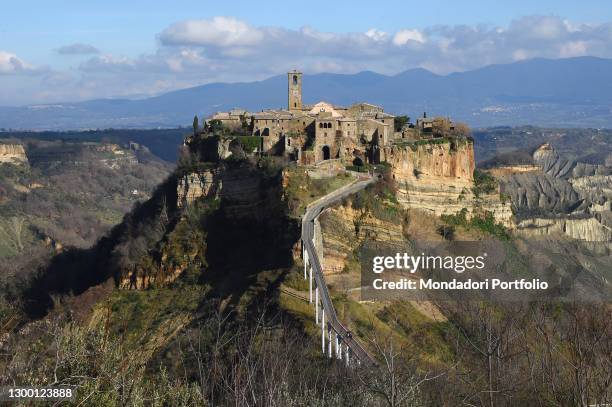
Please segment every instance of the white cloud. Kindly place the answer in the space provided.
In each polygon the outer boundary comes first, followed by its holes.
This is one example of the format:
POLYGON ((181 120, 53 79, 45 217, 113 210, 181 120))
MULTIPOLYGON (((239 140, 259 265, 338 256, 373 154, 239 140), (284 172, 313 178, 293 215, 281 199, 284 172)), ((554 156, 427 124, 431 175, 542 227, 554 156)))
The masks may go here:
POLYGON ((398 31, 394 36, 393 39, 393 45, 400 46, 404 45, 410 41, 414 41, 418 43, 425 43, 425 38, 423 34, 419 30, 413 29, 406 29, 398 31))
POLYGON ((386 39, 388 35, 386 32, 378 30, 374 28, 372 28, 365 32, 365 34, 367 37, 372 39, 376 41, 382 41, 386 39))
POLYGON ((534 25, 531 30, 532 33, 535 38, 548 39, 556 39, 569 33, 567 25, 563 21, 558 18, 552 17, 544 17, 538 19, 534 21, 534 25))
POLYGON ((261 30, 253 27, 247 23, 232 17, 215 17, 210 20, 190 20, 176 23, 165 29, 160 35, 161 42, 165 45, 194 45, 227 47, 228 46, 252 46, 257 44, 262 40, 264 36, 261 30))
POLYGON ((569 41, 569 42, 562 44, 559 52, 559 56, 563 58, 575 57, 587 55, 588 43, 584 41, 569 41))
POLYGON ((528 59, 530 57, 529 52, 523 49, 516 49, 512 54, 512 59, 515 61, 520 61, 528 59))
POLYGON ((90 59, 81 64, 79 68, 83 71, 98 72, 117 72, 129 70, 133 70, 136 66, 136 61, 124 56, 102 55, 90 59))
POLYGON ((0 51, 0 74, 7 75, 12 74, 27 73, 31 73, 36 71, 37 69, 20 58, 16 54, 9 52, 4 51, 0 51))

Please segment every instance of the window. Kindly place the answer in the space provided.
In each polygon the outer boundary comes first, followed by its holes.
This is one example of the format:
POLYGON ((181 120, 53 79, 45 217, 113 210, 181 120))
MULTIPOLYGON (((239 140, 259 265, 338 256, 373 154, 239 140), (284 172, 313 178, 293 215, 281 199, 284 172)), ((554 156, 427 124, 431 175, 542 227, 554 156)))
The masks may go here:
POLYGON ((299 76, 295 75, 293 77, 293 84, 294 86, 298 84, 298 77, 299 76))
POLYGON ((294 103, 294 107, 297 107, 297 103, 294 103))
POLYGON ((319 123, 319 128, 323 128, 323 123, 319 123))

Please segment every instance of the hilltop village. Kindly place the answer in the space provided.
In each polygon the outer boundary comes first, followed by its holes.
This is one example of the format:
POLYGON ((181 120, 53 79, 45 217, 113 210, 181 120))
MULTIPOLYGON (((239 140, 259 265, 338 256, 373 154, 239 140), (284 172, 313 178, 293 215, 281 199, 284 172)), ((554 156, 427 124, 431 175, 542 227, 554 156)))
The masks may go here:
MULTIPOLYGON (((428 118, 425 113, 413 125, 406 116, 397 117, 384 111, 383 107, 363 102, 346 107, 336 106, 323 101, 310 105, 303 104, 302 99, 303 73, 296 71, 288 72, 288 103, 286 109, 266 110, 254 113, 239 109, 213 114, 204 124, 201 130, 186 140, 186 145, 193 147, 204 137, 215 136, 216 150, 220 158, 225 158, 231 154, 232 143, 241 145, 247 154, 264 154, 284 156, 300 165, 309 165, 318 164, 328 160, 339 160, 348 165, 361 165, 385 161, 381 155, 381 149, 387 146, 417 142, 421 140, 440 138, 465 138, 469 132, 465 126, 456 126, 447 118, 428 118)), ((209 141, 207 151, 211 152, 209 141)))

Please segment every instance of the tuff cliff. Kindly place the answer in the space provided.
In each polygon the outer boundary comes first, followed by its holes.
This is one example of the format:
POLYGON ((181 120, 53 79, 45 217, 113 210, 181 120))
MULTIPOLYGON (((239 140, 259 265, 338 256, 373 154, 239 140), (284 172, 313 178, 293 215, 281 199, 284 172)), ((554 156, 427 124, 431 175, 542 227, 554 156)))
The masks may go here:
POLYGON ((177 207, 185 207, 202 197, 214 197, 221 186, 219 181, 217 178, 218 171, 214 169, 209 169, 205 170, 198 170, 186 173, 178 177, 177 190, 177 207))
POLYGON ((329 274, 343 273, 350 265, 352 255, 359 245, 366 238, 380 242, 393 242, 405 240, 406 222, 403 218, 406 214, 398 213, 396 217, 384 219, 371 211, 360 208, 355 208, 353 203, 334 207, 322 215, 321 227, 314 229, 321 244, 319 254, 324 273, 329 274))
POLYGON ((23 145, 19 144, 0 144, 0 163, 8 163, 20 165, 21 164, 28 164, 28 159, 23 145))
POLYGON ((60 165, 64 166, 67 165, 83 167, 89 165, 94 162, 99 163, 110 169, 115 170, 125 169, 136 166, 140 163, 158 162, 147 149, 140 148, 136 148, 134 143, 123 147, 112 143, 84 142, 60 141, 37 141, 34 143, 30 142, 28 153, 30 161, 33 165, 42 168, 54 168, 60 165))
POLYGON ((405 208, 420 209, 437 216, 455 214, 466 208, 470 214, 486 211, 492 213, 496 220, 507 226, 512 226, 512 215, 511 206, 500 200, 499 189, 476 196, 473 191, 475 162, 474 157, 474 148, 472 139, 443 139, 423 140, 413 144, 388 146, 381 149, 381 159, 390 164, 393 178, 397 186, 396 196, 400 204, 405 208))

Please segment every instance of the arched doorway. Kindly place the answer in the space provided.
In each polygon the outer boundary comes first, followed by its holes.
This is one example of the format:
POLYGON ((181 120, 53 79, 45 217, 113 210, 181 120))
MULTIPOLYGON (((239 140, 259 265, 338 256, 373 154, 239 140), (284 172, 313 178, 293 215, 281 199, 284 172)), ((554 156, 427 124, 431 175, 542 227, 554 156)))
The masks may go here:
POLYGON ((330 158, 330 149, 328 145, 322 147, 323 160, 329 160, 330 158))

